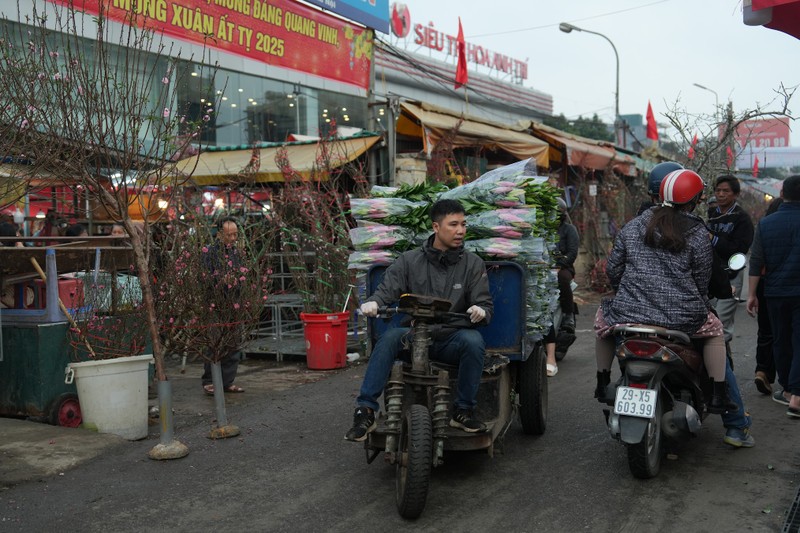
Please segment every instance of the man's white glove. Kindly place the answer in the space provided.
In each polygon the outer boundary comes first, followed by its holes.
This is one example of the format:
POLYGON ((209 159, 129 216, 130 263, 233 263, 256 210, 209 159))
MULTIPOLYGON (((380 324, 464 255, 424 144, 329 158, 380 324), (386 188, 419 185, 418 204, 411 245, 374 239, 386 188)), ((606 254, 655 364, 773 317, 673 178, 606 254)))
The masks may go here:
POLYGON ((472 323, 477 323, 483 320, 486 316, 486 311, 482 308, 476 305, 474 305, 467 309, 467 313, 470 315, 470 319, 472 323))
POLYGON ((360 308, 362 314, 368 317, 376 317, 378 314, 378 303, 374 301, 369 301, 362 304, 360 308))

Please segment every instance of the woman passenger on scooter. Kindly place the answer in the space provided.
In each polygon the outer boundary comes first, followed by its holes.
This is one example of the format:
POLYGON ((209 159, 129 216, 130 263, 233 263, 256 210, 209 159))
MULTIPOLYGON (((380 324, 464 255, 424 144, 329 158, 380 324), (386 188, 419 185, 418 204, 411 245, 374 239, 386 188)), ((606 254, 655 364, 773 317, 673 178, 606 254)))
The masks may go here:
POLYGON ((617 237, 607 263, 607 274, 616 295, 602 302, 595 317, 597 373, 596 398, 601 402, 614 401, 605 397, 615 350, 613 331, 615 325, 633 323, 654 325, 684 332, 690 336, 704 338, 703 354, 706 370, 713 383, 713 392, 708 412, 719 414, 737 407, 729 401, 725 379, 726 352, 721 323, 712 310, 707 297, 712 263, 712 248, 707 229, 700 218, 692 214, 703 192, 704 184, 699 175, 687 168, 670 172, 661 183, 660 192, 661 206, 649 209, 624 226, 617 237))

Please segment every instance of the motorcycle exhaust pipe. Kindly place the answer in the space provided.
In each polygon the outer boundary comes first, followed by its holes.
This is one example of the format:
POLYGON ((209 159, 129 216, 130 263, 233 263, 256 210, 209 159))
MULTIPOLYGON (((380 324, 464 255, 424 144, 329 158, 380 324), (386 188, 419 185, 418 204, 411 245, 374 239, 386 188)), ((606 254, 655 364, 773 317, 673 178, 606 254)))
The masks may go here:
POLYGON ((697 434, 702 427, 702 424, 699 415, 692 405, 678 401, 674 403, 673 410, 664 414, 662 418, 662 430, 666 436, 672 438, 685 437, 697 434))

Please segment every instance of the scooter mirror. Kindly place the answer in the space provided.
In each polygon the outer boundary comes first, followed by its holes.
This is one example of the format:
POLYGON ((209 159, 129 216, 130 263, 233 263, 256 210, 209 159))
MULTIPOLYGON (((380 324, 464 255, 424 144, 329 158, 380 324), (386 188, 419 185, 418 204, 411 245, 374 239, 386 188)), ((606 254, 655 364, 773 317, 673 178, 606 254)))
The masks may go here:
POLYGON ((744 268, 746 264, 746 256, 741 253, 736 253, 729 258, 728 265, 729 270, 736 272, 744 268))

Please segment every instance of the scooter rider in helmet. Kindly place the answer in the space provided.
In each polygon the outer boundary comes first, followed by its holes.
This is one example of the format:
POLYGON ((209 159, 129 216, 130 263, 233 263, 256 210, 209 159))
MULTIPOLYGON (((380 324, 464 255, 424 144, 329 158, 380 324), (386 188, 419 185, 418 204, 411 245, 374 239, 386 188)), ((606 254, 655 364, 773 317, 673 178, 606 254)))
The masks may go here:
POLYGON ((575 329, 574 305, 571 284, 575 275, 574 263, 577 257, 579 246, 579 237, 576 227, 572 224, 567 211, 567 203, 561 198, 557 198, 560 224, 557 231, 559 239, 557 244, 556 265, 558 269, 559 302, 563 316, 561 329, 573 334, 575 329))
POLYGON ((691 170, 681 169, 669 173, 660 184, 661 206, 648 210, 625 225, 617 236, 607 263, 607 273, 616 295, 602 302, 595 317, 597 370, 597 387, 594 396, 604 403, 606 387, 610 382, 610 368, 614 358, 613 327, 618 324, 645 323, 685 332, 689 335, 704 338, 703 356, 706 369, 713 382, 713 392, 708 407, 709 412, 719 414, 739 408, 729 400, 726 380, 726 353, 721 324, 710 306, 707 291, 711 274, 712 252, 710 240, 703 221, 692 213, 705 189, 701 177, 691 170))
POLYGON ((658 163, 650 172, 648 180, 648 193, 650 196, 650 201, 642 202, 636 216, 641 214, 648 209, 655 206, 660 205, 661 201, 659 197, 660 186, 665 176, 673 171, 683 169, 683 166, 678 163, 673 161, 658 163))
MULTIPOLYGON (((721 416, 726 432, 723 442, 734 447, 754 447, 755 441, 749 430, 752 422, 750 416, 746 411, 736 380, 729 361, 726 361, 726 370, 725 374, 730 400, 737 405, 739 409, 726 411, 721 416)), ((650 173, 648 183, 648 191, 651 197, 651 201, 642 203, 638 215, 649 209, 660 205, 659 193, 661 184, 665 176, 671 172, 682 169, 681 165, 675 162, 664 162, 655 166, 650 173)), ((733 297, 728 272, 718 254, 714 253, 712 260, 711 279, 708 292, 709 298, 717 298, 724 299, 733 297)), ((707 201, 711 209, 712 200, 716 203, 716 198, 712 197, 707 201)))

